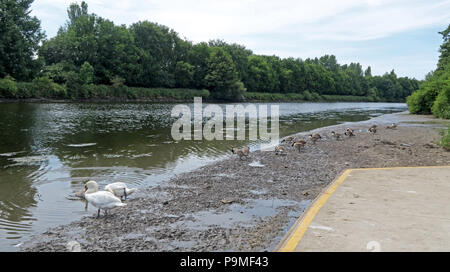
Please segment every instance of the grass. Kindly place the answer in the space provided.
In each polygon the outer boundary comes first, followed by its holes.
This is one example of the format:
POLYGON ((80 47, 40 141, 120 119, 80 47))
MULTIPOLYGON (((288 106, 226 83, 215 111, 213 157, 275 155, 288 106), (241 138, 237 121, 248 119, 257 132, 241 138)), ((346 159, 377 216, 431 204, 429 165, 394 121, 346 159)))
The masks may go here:
MULTIPOLYGON (((209 91, 205 90, 173 88, 155 88, 129 87, 124 84, 123 80, 115 80, 112 85, 98 85, 83 83, 77 80, 69 80, 63 84, 58 84, 46 76, 36 78, 31 82, 16 82, 12 77, 6 77, 0 80, 0 98, 12 100, 17 99, 45 99, 68 100, 128 100, 161 101, 192 101, 194 97, 202 97, 206 100, 214 100, 209 91)), ((321 95, 312 91, 305 91, 301 93, 273 93, 245 92, 244 97, 246 101, 282 102, 304 101, 345 102, 376 102, 384 100, 373 97, 344 95, 321 95)))
POLYGON ((450 126, 445 129, 442 129, 440 132, 440 134, 442 137, 439 143, 438 144, 443 147, 446 151, 450 151, 450 126))

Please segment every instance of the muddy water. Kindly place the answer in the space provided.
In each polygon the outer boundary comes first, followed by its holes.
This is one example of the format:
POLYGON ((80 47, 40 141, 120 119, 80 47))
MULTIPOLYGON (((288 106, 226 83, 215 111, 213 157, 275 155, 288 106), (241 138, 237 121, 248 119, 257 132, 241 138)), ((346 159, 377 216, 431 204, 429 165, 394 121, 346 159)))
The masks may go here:
MULTIPOLYGON (((155 104, 133 103, 122 104, 108 103, 90 104, 62 103, 55 104, 23 103, 0 103, 0 251, 15 251, 20 243, 36 233, 44 232, 47 228, 72 221, 95 212, 91 206, 86 211, 84 204, 73 197, 74 192, 79 191, 87 179, 96 180, 102 187, 108 183, 118 181, 124 181, 132 187, 149 187, 165 181, 175 174, 191 170, 227 156, 231 147, 249 144, 253 149, 258 148, 258 142, 238 141, 174 141, 170 134, 173 119, 170 114, 174 104, 155 104)), ((373 116, 406 110, 405 104, 381 103, 280 103, 280 136, 345 122, 366 120, 373 116)))

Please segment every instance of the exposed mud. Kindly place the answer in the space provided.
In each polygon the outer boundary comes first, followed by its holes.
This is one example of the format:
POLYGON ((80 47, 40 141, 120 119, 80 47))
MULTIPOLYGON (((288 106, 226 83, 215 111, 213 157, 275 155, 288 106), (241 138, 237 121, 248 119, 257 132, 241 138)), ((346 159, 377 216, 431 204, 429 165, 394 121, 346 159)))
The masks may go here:
MULTIPOLYGON (((439 139, 438 130, 443 126, 432 117, 401 113, 381 116, 368 121, 344 124, 314 130, 322 135, 322 139, 313 144, 308 140, 306 147, 299 152, 286 144, 286 155, 277 155, 273 152, 256 151, 251 153, 247 160, 241 160, 236 156, 211 164, 188 173, 177 176, 163 185, 138 192, 127 200, 127 206, 113 211, 110 216, 97 219, 93 215, 67 225, 53 228, 20 246, 22 251, 66 251, 68 242, 74 240, 81 244, 81 251, 269 251, 274 249, 288 229, 307 206, 339 173, 348 168, 434 165, 450 165, 450 153, 435 144, 439 139), (355 129, 356 137, 344 137, 338 141, 331 136, 331 131, 342 133, 348 127, 355 129), (373 124, 378 124, 377 132, 374 136, 366 130, 373 124), (393 121, 399 125, 396 129, 386 129, 393 121)), ((305 139, 310 132, 295 135, 305 139)))

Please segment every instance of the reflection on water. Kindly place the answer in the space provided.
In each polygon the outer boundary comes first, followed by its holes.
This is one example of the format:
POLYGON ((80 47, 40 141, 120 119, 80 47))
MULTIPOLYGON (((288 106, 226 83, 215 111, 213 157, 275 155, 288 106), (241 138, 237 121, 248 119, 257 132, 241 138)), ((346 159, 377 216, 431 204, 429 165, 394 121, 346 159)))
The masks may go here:
MULTIPOLYGON (((102 187, 108 183, 118 181, 129 183, 131 187, 153 186, 168 179, 175 174, 191 170, 229 155, 229 148, 249 144, 254 149, 258 147, 258 142, 234 141, 183 141, 175 142, 170 136, 171 126, 174 120, 169 116, 174 104, 157 104, 135 103, 43 104, 9 103, 0 105, 0 251, 12 251, 17 249, 13 246, 35 233, 43 232, 49 227, 69 222, 95 212, 91 206, 87 212, 81 201, 73 201, 69 196, 83 187, 83 182, 89 179, 96 180, 102 187)), ((406 110, 405 104, 377 103, 280 103, 280 136, 282 136, 348 121, 361 121, 380 114, 406 110)))

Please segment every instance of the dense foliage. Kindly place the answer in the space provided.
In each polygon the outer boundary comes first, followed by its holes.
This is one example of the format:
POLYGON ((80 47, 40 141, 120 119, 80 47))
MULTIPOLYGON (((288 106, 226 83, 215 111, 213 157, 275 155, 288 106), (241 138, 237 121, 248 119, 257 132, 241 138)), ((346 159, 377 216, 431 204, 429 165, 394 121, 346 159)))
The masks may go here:
POLYGON ((439 33, 443 34, 443 43, 440 48, 440 55, 436 70, 428 74, 425 81, 420 84, 420 88, 410 96, 407 99, 408 106, 411 113, 423 113, 427 114, 432 113, 437 117, 449 119, 450 117, 450 24, 445 31, 439 33))
POLYGON ((29 9, 33 0, 0 0, 0 79, 8 75, 19 80, 27 80, 33 78, 40 69, 40 63, 34 57, 38 48, 39 44, 45 36, 40 27, 40 21, 35 17, 29 16, 29 9))
MULTIPOLYGON (((402 101, 418 87, 418 80, 398 76, 392 71, 381 76, 372 76, 370 67, 364 70, 359 63, 340 65, 332 54, 312 59, 281 58, 274 56, 258 55, 241 45, 215 40, 195 44, 179 37, 177 33, 165 26, 146 21, 135 23, 128 27, 123 25, 119 26, 108 20, 88 12, 87 3, 80 4, 71 4, 68 10, 68 19, 65 25, 60 28, 56 36, 43 42, 38 52, 38 62, 43 65, 39 74, 19 75, 10 69, 0 71, 2 78, 8 74, 13 77, 4 78, 0 84, 0 96, 13 98, 26 97, 30 94, 74 99, 95 97, 99 94, 110 97, 123 95, 123 89, 134 90, 133 88, 154 88, 205 89, 209 90, 213 99, 235 101, 245 99, 270 100, 318 100, 339 101, 341 97, 351 101, 402 101), (49 86, 49 90, 32 91, 28 85, 20 83, 16 91, 10 87, 14 84, 14 79, 32 81, 40 86, 49 86)), ((28 1, 16 1, 16 3, 32 3, 28 1)))

